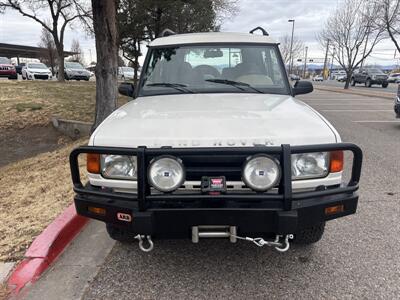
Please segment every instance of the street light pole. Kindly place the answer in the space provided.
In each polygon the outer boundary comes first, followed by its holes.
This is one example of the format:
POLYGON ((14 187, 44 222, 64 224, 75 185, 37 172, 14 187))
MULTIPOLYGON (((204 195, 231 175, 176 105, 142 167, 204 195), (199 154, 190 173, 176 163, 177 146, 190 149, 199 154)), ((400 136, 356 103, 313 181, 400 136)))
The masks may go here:
POLYGON ((307 58, 308 46, 306 46, 305 49, 305 58, 304 63, 303 78, 307 77, 306 76, 307 62, 307 58))
POLYGON ((293 52, 292 54, 293 46, 294 30, 295 21, 294 19, 290 19, 287 21, 292 23, 292 30, 291 39, 290 52, 289 69, 289 74, 291 74, 293 66, 293 52))
POLYGON ((323 73, 322 75, 324 80, 328 79, 326 78, 327 62, 328 57, 329 45, 330 41, 331 40, 327 39, 327 43, 325 57, 324 62, 323 73))

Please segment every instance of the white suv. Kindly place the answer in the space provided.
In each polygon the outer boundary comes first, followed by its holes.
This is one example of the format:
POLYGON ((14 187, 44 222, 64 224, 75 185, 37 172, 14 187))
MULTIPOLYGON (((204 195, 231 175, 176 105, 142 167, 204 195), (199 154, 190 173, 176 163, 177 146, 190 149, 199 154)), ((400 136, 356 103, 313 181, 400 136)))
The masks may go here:
POLYGON ((362 152, 355 144, 341 143, 340 136, 330 123, 315 110, 293 96, 313 91, 311 82, 299 81, 291 88, 277 43, 259 27, 264 35, 233 33, 214 33, 176 34, 166 31, 165 36, 150 42, 138 87, 123 82, 119 92, 133 97, 132 101, 113 112, 93 133, 87 146, 77 148, 71 153, 70 160, 75 193, 75 204, 79 214, 105 222, 111 238, 122 241, 137 239, 142 250, 147 251, 153 249, 153 238, 190 238, 196 243, 202 238, 228 238, 232 243, 243 238, 260 246, 267 245, 282 251, 288 250, 290 240, 300 243, 314 243, 322 237, 326 221, 355 213, 358 200, 357 190, 360 177, 362 152), (353 166, 350 182, 342 183, 343 151, 353 152, 353 166), (77 160, 81 153, 86 153, 89 182, 85 187, 81 182, 77 160), (143 245, 145 239, 150 243, 143 245))

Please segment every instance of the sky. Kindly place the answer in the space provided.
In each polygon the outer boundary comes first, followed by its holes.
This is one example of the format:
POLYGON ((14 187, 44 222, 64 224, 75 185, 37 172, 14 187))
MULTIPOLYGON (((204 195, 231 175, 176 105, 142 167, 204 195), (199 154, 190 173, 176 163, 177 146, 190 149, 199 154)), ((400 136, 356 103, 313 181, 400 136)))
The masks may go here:
MULTIPOLYGON (((239 32, 247 32, 256 26, 261 26, 267 30, 272 37, 278 40, 285 35, 291 35, 292 23, 288 23, 288 19, 295 19, 295 25, 294 35, 301 40, 308 46, 308 57, 314 59, 314 61, 322 61, 324 57, 324 51, 318 43, 316 37, 318 33, 322 28, 329 15, 337 6, 341 4, 344 0, 238 0, 236 16, 225 19, 222 25, 222 31, 239 32)), ((37 46, 41 32, 41 25, 32 20, 22 16, 17 12, 8 10, 5 15, 0 15, 0 43, 6 43, 37 46)), ((87 37, 85 33, 78 24, 74 24, 72 28, 67 28, 65 36, 65 50, 70 50, 72 41, 74 38, 79 40, 84 53, 86 63, 95 60, 95 43, 93 38, 87 37)), ((377 46, 371 58, 367 59, 367 63, 374 64, 374 63, 388 65, 397 63, 400 58, 400 54, 394 59, 395 48, 390 40, 386 40, 377 46)))

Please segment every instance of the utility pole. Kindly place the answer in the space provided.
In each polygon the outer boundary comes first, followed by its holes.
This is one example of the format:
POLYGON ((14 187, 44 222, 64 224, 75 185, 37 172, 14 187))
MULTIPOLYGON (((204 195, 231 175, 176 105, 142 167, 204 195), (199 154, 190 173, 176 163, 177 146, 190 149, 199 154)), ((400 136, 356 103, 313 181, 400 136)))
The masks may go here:
POLYGON ((330 79, 333 79, 331 75, 332 75, 333 64, 334 62, 335 50, 334 48, 332 55, 330 69, 330 79))
POLYGON ((289 69, 289 74, 291 74, 293 66, 293 52, 292 54, 293 46, 294 30, 295 20, 293 19, 289 19, 288 22, 291 23, 292 23, 292 30, 291 39, 290 52, 289 69))
POLYGON ((328 53, 330 40, 328 38, 327 43, 326 52, 324 62, 323 73, 322 75, 324 80, 326 80, 326 73, 327 65, 328 53))
POLYGON ((306 46, 305 49, 305 58, 304 63, 303 78, 307 77, 306 76, 307 64, 307 58, 308 46, 306 46))

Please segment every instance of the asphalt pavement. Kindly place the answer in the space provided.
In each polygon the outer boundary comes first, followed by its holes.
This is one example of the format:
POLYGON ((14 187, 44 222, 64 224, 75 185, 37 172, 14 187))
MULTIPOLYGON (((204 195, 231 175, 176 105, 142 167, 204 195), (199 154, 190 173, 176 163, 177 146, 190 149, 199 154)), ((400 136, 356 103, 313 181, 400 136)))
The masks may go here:
MULTIPOLYGON (((380 92, 378 91, 385 92, 390 92, 397 93, 398 85, 397 83, 389 83, 388 87, 383 89, 381 85, 373 85, 370 87, 366 87, 365 84, 357 84, 353 87, 354 86, 350 86, 351 90, 352 89, 367 91, 380 92)), ((339 82, 336 80, 326 80, 322 82, 313 82, 313 85, 317 85, 316 86, 320 85, 338 87, 343 88, 345 84, 344 82, 339 82)))
MULTIPOLYGON (((189 240, 167 241, 155 241, 155 249, 149 253, 140 252, 136 243, 127 245, 117 242, 104 260, 98 262, 100 269, 96 276, 91 275, 83 293, 85 299, 229 299, 398 299, 400 294, 400 190, 399 180, 400 160, 400 119, 394 119, 393 100, 321 91, 315 91, 311 94, 298 97, 316 109, 336 127, 344 141, 356 143, 363 149, 365 157, 361 183, 359 205, 357 214, 328 222, 323 240, 312 246, 292 246, 287 253, 279 253, 268 247, 260 248, 244 240, 233 245, 224 240, 201 240, 199 244, 192 244, 189 240)), ((104 239, 104 233, 98 235, 97 239, 104 239)), ((60 286, 66 279, 61 277, 59 281, 60 286)), ((53 277, 50 271, 46 277, 53 277)))

